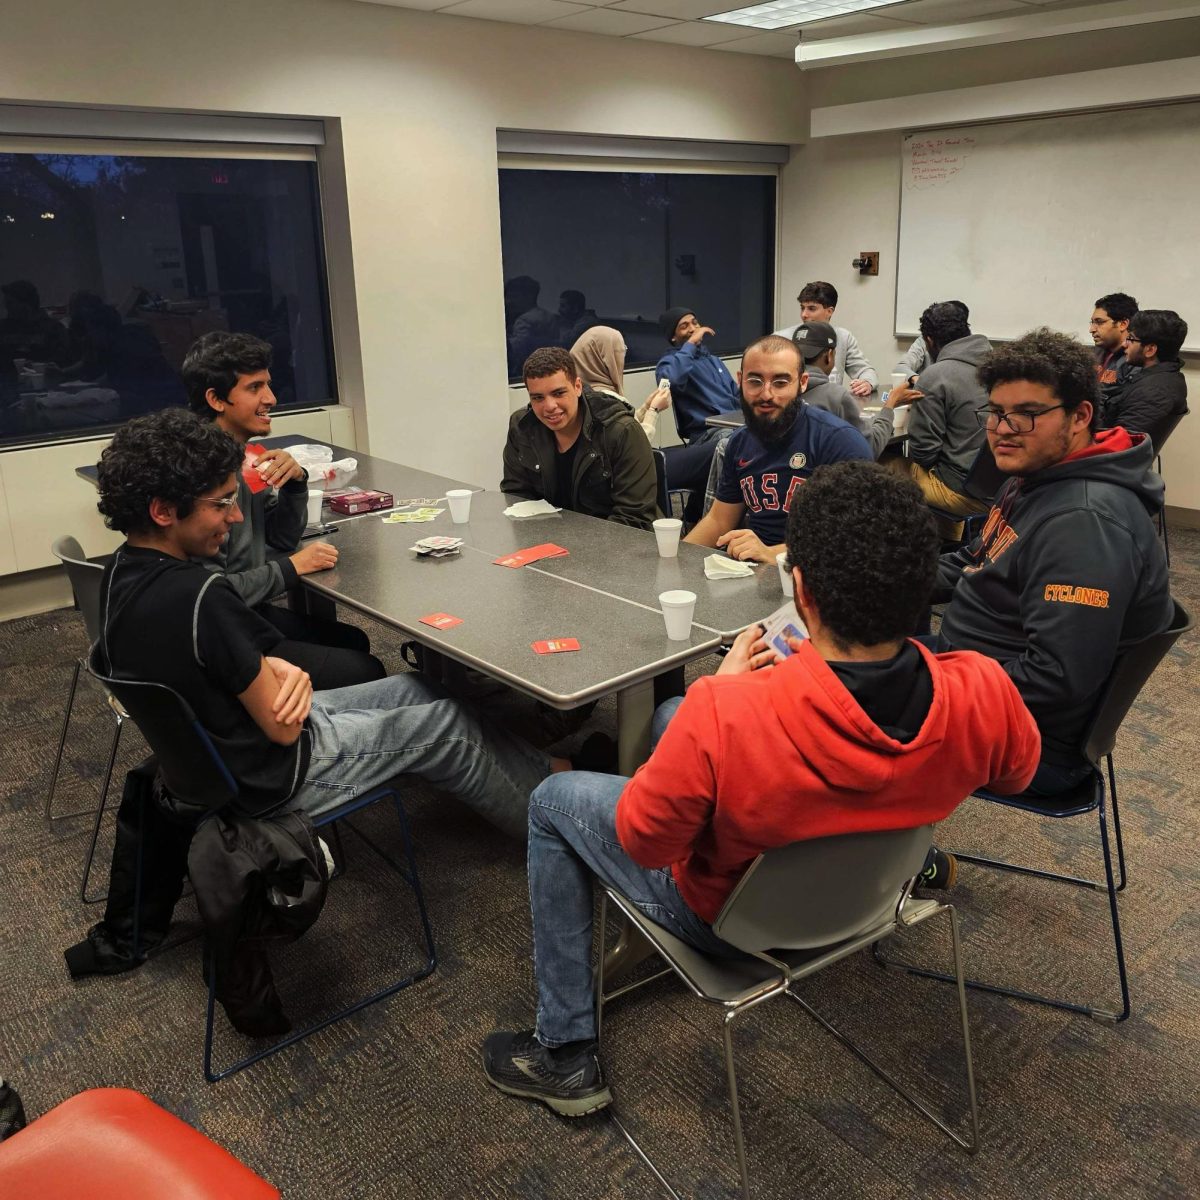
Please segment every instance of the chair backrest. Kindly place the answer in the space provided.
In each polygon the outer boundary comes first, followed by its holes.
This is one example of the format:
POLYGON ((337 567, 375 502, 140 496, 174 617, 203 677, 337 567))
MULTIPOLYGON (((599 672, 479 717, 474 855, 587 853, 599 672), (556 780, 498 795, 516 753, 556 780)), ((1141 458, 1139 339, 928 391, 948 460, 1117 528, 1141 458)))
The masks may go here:
POLYGON ((998 468, 989 444, 985 439, 964 479, 963 490, 967 496, 985 502, 991 502, 1004 483, 1010 478, 998 468))
POLYGON ((1182 412, 1176 413, 1167 420, 1160 431, 1155 448, 1155 454, 1159 455, 1171 435, 1185 416, 1189 415, 1189 410, 1185 408, 1182 412))
POLYGON ((1094 764, 1112 752, 1120 725, 1143 687, 1178 638, 1192 627, 1192 617, 1182 605, 1175 599, 1173 619, 1167 628, 1125 648, 1118 655, 1113 668, 1102 690, 1084 740, 1084 754, 1094 764))
POLYGON ((83 618, 90 645, 100 637, 100 586, 104 568, 101 564, 88 561, 78 540, 70 536, 64 536, 57 539, 51 546, 52 553, 61 561, 67 572, 77 606, 83 618))
POLYGON ((885 919, 894 911, 905 884, 921 870, 932 841, 932 824, 914 828, 838 835, 797 842, 764 852, 754 861, 727 900, 712 927, 721 938, 748 953, 777 949, 811 949, 839 942, 885 919))
POLYGON ((717 489, 723 469, 723 463, 729 439, 726 435, 717 440, 710 465, 709 475, 706 484, 703 512, 707 514, 715 501, 717 489))
POLYGON ((661 449, 652 448, 656 477, 656 484, 657 506, 663 517, 670 517, 672 513, 666 476, 666 464, 665 455, 661 449))
POLYGON ((173 798, 190 806, 214 810, 234 800, 238 793, 237 784, 221 759, 210 737, 182 696, 169 687, 153 682, 119 678, 105 674, 100 665, 98 647, 94 647, 87 664, 89 672, 115 695, 138 727, 155 756, 167 787, 173 798))

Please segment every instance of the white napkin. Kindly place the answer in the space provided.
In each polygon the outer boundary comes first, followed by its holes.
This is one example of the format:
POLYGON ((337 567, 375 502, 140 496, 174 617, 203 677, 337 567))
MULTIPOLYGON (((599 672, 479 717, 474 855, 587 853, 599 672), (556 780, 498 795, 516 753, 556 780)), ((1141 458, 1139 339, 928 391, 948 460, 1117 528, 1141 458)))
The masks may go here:
POLYGON ((562 511, 545 500, 524 500, 511 505, 504 510, 504 515, 513 518, 523 518, 544 515, 550 515, 562 511))
POLYGON ((747 563, 734 560, 724 555, 713 554, 705 558, 704 563, 705 576, 709 579, 727 579, 748 577, 754 574, 753 568, 747 563))

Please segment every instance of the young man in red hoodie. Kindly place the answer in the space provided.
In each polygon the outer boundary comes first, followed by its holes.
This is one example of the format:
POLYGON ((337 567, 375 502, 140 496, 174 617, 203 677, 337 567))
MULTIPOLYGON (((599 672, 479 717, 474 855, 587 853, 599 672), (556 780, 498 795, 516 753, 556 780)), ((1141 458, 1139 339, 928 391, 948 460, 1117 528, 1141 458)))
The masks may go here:
POLYGON ((939 650, 973 650, 999 661, 1040 726, 1043 758, 1030 790, 1055 796, 1079 783, 1092 769, 1080 754, 1080 744, 1100 690, 1120 649, 1166 628, 1174 616, 1165 557, 1151 519, 1163 504, 1164 484, 1152 470, 1154 451, 1149 436, 1119 427, 1095 432, 1100 390, 1087 348, 1065 335, 1041 327, 992 353, 979 369, 989 403, 978 412, 999 470, 1012 477, 998 494, 981 534, 972 544, 940 559, 937 582, 943 596, 953 590, 940 627, 939 650))
POLYGON ((905 636, 926 608, 936 569, 938 538, 918 488, 871 463, 845 462, 820 468, 794 495, 785 535, 796 604, 810 635, 779 663, 756 625, 739 636, 717 674, 694 682, 684 698, 666 702, 655 715, 655 750, 632 779, 581 772, 537 787, 530 800, 528 863, 538 996, 536 1030, 491 1034, 484 1046, 484 1070, 491 1082, 509 1094, 541 1101, 563 1115, 582 1116, 612 1100, 598 1061, 591 958, 593 877, 616 886, 655 921, 697 947, 715 954, 738 954, 714 934, 710 926, 743 872, 763 849, 838 833, 911 827, 943 819, 978 785, 1013 793, 1026 786, 1037 764, 1040 746, 1036 727, 999 665, 973 653, 936 655, 905 636))

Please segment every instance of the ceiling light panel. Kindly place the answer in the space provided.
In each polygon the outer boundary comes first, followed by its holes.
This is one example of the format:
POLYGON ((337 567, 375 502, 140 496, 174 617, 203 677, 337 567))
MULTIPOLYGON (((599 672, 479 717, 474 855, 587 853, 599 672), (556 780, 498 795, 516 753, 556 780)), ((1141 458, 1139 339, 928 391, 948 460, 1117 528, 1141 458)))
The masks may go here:
POLYGON ((836 17, 841 17, 896 4, 896 0, 769 0, 767 2, 708 16, 707 20, 769 30, 795 26, 836 17))

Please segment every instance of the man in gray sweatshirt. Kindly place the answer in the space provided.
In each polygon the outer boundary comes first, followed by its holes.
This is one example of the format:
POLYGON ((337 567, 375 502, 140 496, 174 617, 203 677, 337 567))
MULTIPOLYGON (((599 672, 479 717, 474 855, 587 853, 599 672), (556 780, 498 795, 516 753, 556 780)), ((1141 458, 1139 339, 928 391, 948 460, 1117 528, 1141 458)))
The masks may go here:
MULTIPOLYGON (((921 372, 912 395, 913 413, 909 427, 908 458, 886 456, 880 460, 897 473, 907 474, 918 484, 930 506, 961 516, 986 512, 991 501, 967 495, 963 484, 986 439, 977 412, 987 404, 988 395, 978 380, 978 368, 992 348, 984 336, 972 334, 960 304, 945 302, 929 305, 920 318, 920 331, 932 363, 921 372)), ((910 389, 894 389, 888 402, 908 403, 910 389)))

